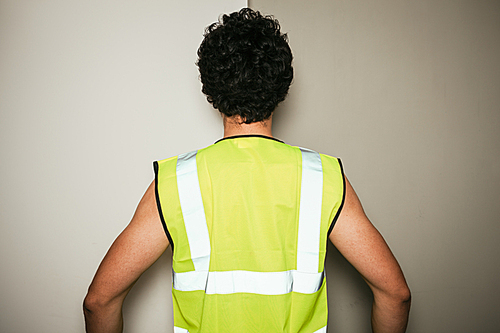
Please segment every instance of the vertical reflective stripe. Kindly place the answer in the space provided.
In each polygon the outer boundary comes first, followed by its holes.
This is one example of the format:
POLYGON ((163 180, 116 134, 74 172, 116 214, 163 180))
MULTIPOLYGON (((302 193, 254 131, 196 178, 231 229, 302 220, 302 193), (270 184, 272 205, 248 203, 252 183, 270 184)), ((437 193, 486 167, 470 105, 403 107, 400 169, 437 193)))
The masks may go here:
POLYGON ((188 333, 190 332, 186 329, 174 326, 174 333, 188 333))
POLYGON ((196 271, 208 271, 210 258, 210 242, 198 177, 196 159, 197 151, 179 155, 177 160, 176 171, 178 191, 181 208, 185 226, 192 260, 196 271))
POLYGON ((321 158, 317 152, 302 148, 300 148, 302 155, 302 174, 300 200, 298 233, 297 254, 297 270, 310 273, 317 273, 319 269, 319 260, 321 217, 322 198, 323 186, 323 176, 321 158))
POLYGON ((195 270, 191 272, 174 273, 174 288, 181 291, 204 290, 208 293, 221 294, 244 292, 250 293, 274 295, 288 293, 292 291, 304 293, 315 293, 321 285, 323 280, 323 273, 319 272, 321 213, 323 189, 323 172, 320 154, 310 150, 301 148, 302 160, 302 171, 298 231, 297 254, 297 270, 281 272, 250 272, 242 271, 214 272, 208 273, 210 258, 210 241, 203 204, 198 176, 196 159, 197 151, 178 156, 176 170, 179 198, 191 255, 195 270))
POLYGON ((324 327, 314 332, 315 333, 326 333, 327 331, 327 326, 324 326, 324 327))

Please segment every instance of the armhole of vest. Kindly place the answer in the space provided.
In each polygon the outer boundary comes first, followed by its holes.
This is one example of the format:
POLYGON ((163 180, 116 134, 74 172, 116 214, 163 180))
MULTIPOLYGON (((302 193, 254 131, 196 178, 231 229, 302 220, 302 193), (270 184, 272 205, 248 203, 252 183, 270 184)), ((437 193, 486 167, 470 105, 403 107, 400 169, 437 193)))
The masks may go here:
POLYGON ((159 165, 157 161, 153 163, 155 175, 155 194, 158 212, 162 223, 163 228, 171 246, 173 252, 174 246, 174 244, 171 236, 168 230, 164 217, 161 206, 159 194, 158 183, 159 165))
POLYGON ((332 221, 328 231, 328 237, 329 237, 338 218, 342 210, 345 201, 346 191, 346 184, 344 172, 343 167, 341 160, 337 158, 339 165, 340 168, 343 185, 343 190, 342 199, 341 203, 333 220, 332 221))

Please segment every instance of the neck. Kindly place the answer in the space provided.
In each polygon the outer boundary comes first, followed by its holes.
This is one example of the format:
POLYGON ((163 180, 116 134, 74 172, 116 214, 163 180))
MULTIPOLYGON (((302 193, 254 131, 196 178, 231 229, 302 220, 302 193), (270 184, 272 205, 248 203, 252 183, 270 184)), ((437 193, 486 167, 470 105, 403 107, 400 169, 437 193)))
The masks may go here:
POLYGON ((272 137, 272 115, 267 119, 261 122, 257 122, 249 124, 245 124, 242 120, 240 116, 226 117, 228 116, 223 115, 224 134, 224 138, 239 135, 261 135, 265 136, 272 137))

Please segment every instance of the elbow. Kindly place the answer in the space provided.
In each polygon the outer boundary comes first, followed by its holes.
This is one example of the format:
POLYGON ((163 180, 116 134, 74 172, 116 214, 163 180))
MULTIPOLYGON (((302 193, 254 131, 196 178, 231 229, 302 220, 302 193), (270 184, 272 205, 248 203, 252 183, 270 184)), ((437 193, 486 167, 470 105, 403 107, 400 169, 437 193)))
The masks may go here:
POLYGON ((92 293, 87 293, 87 294, 84 299, 83 304, 83 310, 85 315, 91 315, 97 311, 100 305, 99 304, 101 303, 98 298, 91 294, 92 293))
POLYGON ((410 289, 406 286, 402 288, 395 293, 392 297, 394 306, 395 306, 402 309, 407 313, 409 312, 411 305, 411 293, 410 289))
POLYGON ((98 290, 91 288, 90 289, 84 299, 83 304, 83 311, 86 317, 93 317, 100 316, 102 313, 106 313, 120 311, 124 300, 125 294, 122 294, 118 296, 111 296, 98 290))
POLYGON ((388 290, 373 290, 375 299, 377 301, 399 307, 409 308, 411 304, 411 292, 407 285, 405 284, 397 288, 393 288, 388 290))
POLYGON ((407 286, 401 293, 399 296, 399 298, 400 302, 408 306, 408 308, 411 304, 411 300, 412 298, 410 289, 407 286))
POLYGON ((87 315, 93 315, 101 311, 111 304, 110 300, 109 300, 101 295, 89 291, 85 297, 83 303, 83 310, 86 316, 87 315))
POLYGON ((408 286, 406 284, 394 290, 393 290, 390 296, 393 300, 394 301, 403 304, 408 304, 408 306, 411 302, 411 292, 408 286))

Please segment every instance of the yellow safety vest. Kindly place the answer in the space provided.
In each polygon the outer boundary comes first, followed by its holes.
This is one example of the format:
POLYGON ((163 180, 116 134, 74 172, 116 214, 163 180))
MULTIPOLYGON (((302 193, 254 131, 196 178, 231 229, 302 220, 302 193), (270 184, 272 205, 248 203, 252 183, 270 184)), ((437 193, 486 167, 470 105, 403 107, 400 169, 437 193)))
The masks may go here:
POLYGON ((206 148, 164 160, 155 163, 157 203, 164 228, 173 248, 173 289, 174 333, 221 332, 326 332, 327 318, 327 298, 324 265, 328 235, 342 207, 345 188, 342 166, 338 159, 306 149, 291 146, 271 138, 253 135, 225 138, 206 148))

